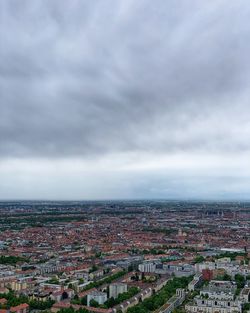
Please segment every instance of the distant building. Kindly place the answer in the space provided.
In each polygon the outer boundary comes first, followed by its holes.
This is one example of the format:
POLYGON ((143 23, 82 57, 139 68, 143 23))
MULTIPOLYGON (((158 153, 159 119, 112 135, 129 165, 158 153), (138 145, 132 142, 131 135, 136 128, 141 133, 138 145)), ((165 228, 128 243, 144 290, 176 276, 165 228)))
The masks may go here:
MULTIPOLYGON (((29 309, 29 305, 25 303, 14 307, 10 307, 10 309, 8 310, 2 310, 5 311, 7 312, 5 313, 28 313, 29 309)), ((2 312, 4 313, 6 312, 2 312)))
POLYGON ((195 275, 195 276, 192 281, 188 284, 188 289, 189 291, 193 291, 199 287, 200 286, 201 286, 203 279, 202 280, 202 275, 195 275))
POLYGON ((138 267, 140 272, 144 272, 151 273, 155 272, 156 268, 156 265, 152 262, 146 262, 138 265, 140 266, 138 267))
POLYGON ((127 292, 127 284, 121 283, 114 283, 109 286, 109 295, 110 299, 112 296, 114 299, 118 297, 118 295, 122 293, 127 292))
POLYGON ((163 268, 167 274, 173 274, 177 277, 191 276, 192 275, 196 272, 194 272, 194 268, 192 265, 188 264, 173 265, 169 264, 165 265, 164 263, 163 268))
POLYGON ((91 300, 95 300, 99 304, 104 304, 107 300, 107 294, 103 292, 95 291, 91 292, 91 293, 87 295, 87 305, 90 306, 90 302, 91 300))
POLYGON ((214 281, 216 280, 210 282, 208 286, 206 286, 200 291, 200 295, 195 297, 192 302, 188 303, 185 307, 185 311, 189 313, 238 313, 242 313, 242 303, 237 297, 235 300, 235 292, 237 288, 232 282, 228 281, 214 281))
POLYGON ((186 312, 191 313, 197 313, 195 312, 203 313, 201 312, 208 313, 238 313, 236 312, 241 313, 242 311, 241 303, 239 301, 229 300, 208 299, 204 299, 197 297, 194 298, 194 303, 190 304, 187 304, 185 307, 186 312))
POLYGON ((212 280, 209 284, 209 285, 204 287, 201 292, 201 295, 208 295, 208 297, 224 298, 225 300, 225 296, 227 299, 231 298, 233 299, 235 293, 237 288, 237 285, 234 283, 230 281, 226 281, 212 280))
POLYGON ((176 290, 176 294, 169 299, 165 304, 156 311, 154 312, 161 313, 172 313, 176 307, 180 306, 184 301, 186 296, 185 289, 181 289, 179 288, 177 289, 176 290))
POLYGON ((250 288, 248 287, 244 287, 241 292, 240 295, 240 299, 244 302, 250 302, 250 288))

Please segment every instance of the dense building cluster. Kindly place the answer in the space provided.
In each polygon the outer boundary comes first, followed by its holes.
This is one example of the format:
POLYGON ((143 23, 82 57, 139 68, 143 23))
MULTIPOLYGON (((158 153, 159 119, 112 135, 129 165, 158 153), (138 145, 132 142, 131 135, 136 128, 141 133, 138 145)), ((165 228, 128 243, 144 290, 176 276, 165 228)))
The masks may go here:
POLYGON ((249 311, 250 279, 250 206, 246 203, 217 203, 146 201, 114 202, 4 202, 0 204, 0 313, 24 313, 37 310, 55 312, 59 311, 104 312, 126 312, 131 313, 184 311, 189 312, 219 313, 244 312, 249 311))

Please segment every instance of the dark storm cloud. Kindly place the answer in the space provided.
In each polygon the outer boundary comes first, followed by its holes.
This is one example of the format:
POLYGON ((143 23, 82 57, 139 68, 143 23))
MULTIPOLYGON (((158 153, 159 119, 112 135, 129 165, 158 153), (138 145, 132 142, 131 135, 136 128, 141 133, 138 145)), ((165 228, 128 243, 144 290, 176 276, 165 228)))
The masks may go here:
POLYGON ((222 151, 249 150, 250 124, 249 94, 250 72, 249 65, 250 45, 249 30, 250 4, 246 1, 116 1, 22 1, 2 0, 0 4, 0 153, 1 157, 18 156, 66 156, 97 155, 110 152, 159 151, 166 153, 173 151, 222 151))

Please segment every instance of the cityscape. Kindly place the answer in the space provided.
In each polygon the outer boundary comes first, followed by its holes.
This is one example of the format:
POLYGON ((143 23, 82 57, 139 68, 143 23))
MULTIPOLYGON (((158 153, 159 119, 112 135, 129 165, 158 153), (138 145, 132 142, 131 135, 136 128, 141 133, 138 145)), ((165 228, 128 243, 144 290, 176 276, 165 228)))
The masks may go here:
POLYGON ((250 313, 250 1, 243 0, 0 0, 0 313, 250 313))
POLYGON ((22 313, 29 312, 97 312, 101 313, 172 312, 217 312, 226 313, 237 312, 242 313, 250 310, 250 203, 238 202, 198 202, 166 201, 106 201, 66 202, 40 201, 0 202, 1 217, 0 222, 0 297, 1 313, 13 312, 22 313))

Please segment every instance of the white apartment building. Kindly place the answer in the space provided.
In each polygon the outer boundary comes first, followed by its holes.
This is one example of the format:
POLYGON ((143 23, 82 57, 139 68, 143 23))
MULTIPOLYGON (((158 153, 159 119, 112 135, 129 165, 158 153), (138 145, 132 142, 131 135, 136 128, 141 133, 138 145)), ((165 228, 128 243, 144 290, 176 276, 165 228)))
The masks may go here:
POLYGON ((90 302, 92 299, 96 301, 97 302, 99 303, 97 304, 104 304, 107 300, 107 294, 103 292, 95 291, 91 292, 91 293, 87 295, 87 305, 90 306, 90 302))
POLYGON ((208 313, 241 313, 242 309, 241 302, 237 300, 236 301, 230 300, 207 299, 202 298, 198 296, 194 298, 194 303, 188 304, 185 307, 186 312, 191 313, 198 313, 196 312, 203 313, 201 312, 208 313))
POLYGON ((209 285, 205 287, 200 291, 200 295, 195 297, 192 302, 187 304, 185 307, 186 312, 191 313, 242 313, 242 301, 235 297, 235 293, 237 288, 236 285, 229 281, 218 281, 214 280, 209 283, 209 285))
POLYGON ((144 272, 151 273, 155 272, 156 268, 156 265, 152 262, 146 262, 138 265, 140 266, 138 267, 140 272, 144 272))
POLYGON ((114 284, 110 284, 109 289, 109 295, 110 299, 112 296, 114 299, 118 297, 119 294, 121 294, 125 292, 127 292, 127 284, 123 283, 112 283, 114 284))

